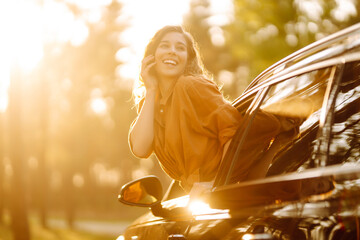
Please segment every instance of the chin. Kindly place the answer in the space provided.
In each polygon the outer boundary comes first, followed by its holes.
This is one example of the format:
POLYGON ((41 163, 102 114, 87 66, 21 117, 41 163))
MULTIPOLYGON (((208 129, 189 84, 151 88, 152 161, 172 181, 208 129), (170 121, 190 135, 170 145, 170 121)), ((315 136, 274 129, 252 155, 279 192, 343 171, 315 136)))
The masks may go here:
POLYGON ((177 79, 178 78, 183 74, 183 72, 179 73, 174 73, 164 72, 160 74, 162 77, 167 78, 177 79))

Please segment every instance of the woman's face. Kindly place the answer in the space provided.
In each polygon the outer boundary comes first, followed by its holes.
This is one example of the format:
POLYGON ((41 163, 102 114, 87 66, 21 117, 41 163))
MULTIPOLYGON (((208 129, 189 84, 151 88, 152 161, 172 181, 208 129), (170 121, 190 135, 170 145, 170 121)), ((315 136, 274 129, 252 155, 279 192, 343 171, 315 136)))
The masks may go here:
POLYGON ((157 73, 160 78, 166 79, 177 79, 184 71, 188 60, 187 43, 182 33, 174 32, 170 32, 165 35, 161 40, 155 52, 155 60, 156 64, 155 66, 157 73))

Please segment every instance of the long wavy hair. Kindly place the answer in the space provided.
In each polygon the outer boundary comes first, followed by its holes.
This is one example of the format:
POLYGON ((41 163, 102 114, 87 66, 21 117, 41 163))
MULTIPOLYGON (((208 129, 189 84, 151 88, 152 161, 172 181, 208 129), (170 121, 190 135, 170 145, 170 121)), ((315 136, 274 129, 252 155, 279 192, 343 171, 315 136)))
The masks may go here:
MULTIPOLYGON (((197 44, 190 33, 185 31, 181 26, 165 26, 156 32, 152 39, 150 41, 145 49, 144 58, 150 55, 155 55, 155 52, 160 42, 165 35, 169 33, 174 32, 181 33, 184 37, 186 41, 187 45, 187 52, 188 56, 187 63, 185 67, 183 75, 202 76, 212 80, 211 76, 205 68, 201 58, 197 44)), ((135 105, 138 105, 140 101, 144 98, 146 89, 143 82, 140 77, 134 86, 133 93, 135 105)))

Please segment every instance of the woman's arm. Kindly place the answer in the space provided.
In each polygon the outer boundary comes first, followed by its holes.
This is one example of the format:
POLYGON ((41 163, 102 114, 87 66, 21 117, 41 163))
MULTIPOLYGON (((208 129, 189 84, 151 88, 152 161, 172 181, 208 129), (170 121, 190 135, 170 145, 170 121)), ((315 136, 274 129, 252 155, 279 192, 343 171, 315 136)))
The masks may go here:
POLYGON ((131 129, 130 128, 129 140, 131 147, 131 149, 134 155, 140 158, 146 158, 151 154, 153 150, 154 128, 154 113, 155 99, 156 91, 147 91, 146 93, 144 105, 143 106, 136 121, 131 129))
POLYGON ((153 56, 148 56, 142 61, 141 78, 143 79, 146 89, 145 100, 140 112, 136 121, 130 130, 129 137, 129 141, 133 154, 138 157, 142 158, 146 158, 151 154, 153 150, 154 128, 154 117, 155 99, 158 86, 157 80, 155 76, 150 72, 152 67, 155 65, 153 56))

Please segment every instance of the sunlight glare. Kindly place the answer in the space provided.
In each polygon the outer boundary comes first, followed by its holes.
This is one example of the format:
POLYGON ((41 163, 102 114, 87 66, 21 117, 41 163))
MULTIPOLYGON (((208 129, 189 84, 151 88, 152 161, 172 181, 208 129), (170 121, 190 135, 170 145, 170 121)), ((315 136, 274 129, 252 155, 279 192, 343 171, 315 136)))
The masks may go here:
POLYGON ((84 21, 78 20, 76 20, 73 25, 73 30, 74 32, 72 37, 70 41, 73 46, 81 46, 87 39, 89 35, 89 30, 84 21))
POLYGON ((39 6, 34 4, 33 2, 21 0, 17 0, 15 1, 7 1, 6 3, 2 3, 0 9, 0 27, 2 30, 2 47, 5 48, 5 52, 2 52, 2 57, 13 63, 17 64, 25 71, 31 71, 43 57, 42 21, 41 16, 41 12, 39 6))
POLYGON ((212 209, 210 207, 210 205, 200 200, 193 200, 195 201, 190 201, 189 207, 188 207, 192 214, 196 215, 207 212, 212 209))
POLYGON ((197 220, 221 219, 226 219, 230 218, 229 210, 227 209, 215 209, 211 208, 209 204, 206 203, 199 199, 194 199, 196 200, 190 200, 189 203, 188 208, 189 210, 195 218, 197 220))
POLYGON ((245 234, 244 236, 243 234, 242 240, 250 240, 255 239, 254 235, 252 234, 245 234))
POLYGON ((7 94, 0 92, 0 113, 5 112, 7 108, 8 104, 8 98, 7 94))
MULTIPOLYGON (((7 66, 8 65, 6 61, 4 60, 7 60, 0 57, 0 113, 5 112, 7 108, 8 104, 8 90, 10 82, 9 69, 7 66)), ((0 49, 1 53, 2 51, 1 50, 1 46, 0 49)))

